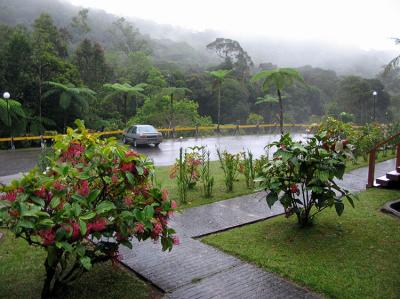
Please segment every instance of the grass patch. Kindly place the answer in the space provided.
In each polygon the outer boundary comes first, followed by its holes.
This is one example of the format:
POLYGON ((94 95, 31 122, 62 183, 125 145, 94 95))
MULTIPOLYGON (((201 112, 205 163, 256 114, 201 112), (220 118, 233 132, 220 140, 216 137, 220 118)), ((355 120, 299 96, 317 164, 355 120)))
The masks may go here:
POLYGON ((306 229, 299 229, 295 223, 295 217, 287 219, 283 216, 206 237, 202 241, 225 251, 296 282, 328 297, 335 298, 400 298, 400 264, 398 259, 400 250, 400 220, 379 211, 380 207, 387 201, 400 198, 400 191, 376 189, 371 189, 359 194, 359 199, 354 210, 347 204, 342 216, 338 217, 333 209, 329 209, 318 216, 313 227, 306 229))
MULTIPOLYGON (((224 182, 224 175, 220 165, 219 161, 212 161, 210 164, 211 173, 214 177, 213 197, 209 198, 204 198, 201 191, 201 184, 199 181, 193 190, 189 190, 188 195, 188 203, 179 205, 180 208, 186 208, 198 206, 232 198, 243 195, 253 193, 254 189, 247 189, 245 182, 244 175, 239 173, 237 181, 234 184, 234 190, 231 192, 226 192, 226 188, 224 182)), ((176 183, 176 179, 172 179, 169 177, 169 173, 172 166, 161 166, 156 168, 156 180, 160 187, 167 189, 171 198, 177 200, 178 198, 178 192, 176 183)))
MULTIPOLYGON (((40 298, 41 290, 45 274, 43 263, 45 259, 45 252, 40 248, 29 246, 26 241, 14 237, 11 232, 4 230, 0 231, 5 234, 0 241, 0 298, 40 298)), ((121 267, 113 266, 110 261, 106 263, 95 265, 92 271, 84 274, 80 279, 73 283, 69 289, 57 298, 149 298, 151 292, 151 288, 141 280, 121 267)))

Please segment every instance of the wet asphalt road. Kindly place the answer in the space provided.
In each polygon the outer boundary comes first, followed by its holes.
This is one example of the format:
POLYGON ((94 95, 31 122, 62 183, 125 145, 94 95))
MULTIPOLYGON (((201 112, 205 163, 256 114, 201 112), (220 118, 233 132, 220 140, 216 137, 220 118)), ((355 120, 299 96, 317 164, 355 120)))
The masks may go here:
MULTIPOLYGON (((211 160, 217 160, 217 156, 216 149, 227 150, 231 153, 236 153, 248 149, 257 157, 266 153, 264 147, 268 144, 279 139, 280 134, 269 134, 263 135, 258 135, 221 136, 209 137, 187 138, 180 139, 166 140, 160 144, 158 148, 151 146, 143 146, 136 148, 136 150, 150 157, 154 161, 155 165, 170 165, 174 163, 179 154, 180 147, 186 148, 196 146, 205 146, 211 151, 211 160)), ((39 153, 41 148, 33 148, 31 149, 19 149, 14 151, 6 150, 0 151, 0 176, 5 176, 27 171, 36 165, 39 153)), ((305 134, 293 133, 293 138, 297 140, 304 139, 305 134)))

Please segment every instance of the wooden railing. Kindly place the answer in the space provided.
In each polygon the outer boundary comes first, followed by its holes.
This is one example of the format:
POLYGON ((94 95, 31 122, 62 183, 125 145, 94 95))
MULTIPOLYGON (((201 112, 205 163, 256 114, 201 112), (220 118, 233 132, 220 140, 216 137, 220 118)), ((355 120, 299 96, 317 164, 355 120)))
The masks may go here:
MULTIPOLYGON (((367 188, 370 188, 374 186, 375 167, 376 159, 376 154, 379 149, 384 145, 399 137, 400 136, 400 132, 379 143, 369 152, 369 160, 368 179, 367 188)), ((396 148, 396 168, 400 166, 400 142, 399 142, 395 144, 396 148)))

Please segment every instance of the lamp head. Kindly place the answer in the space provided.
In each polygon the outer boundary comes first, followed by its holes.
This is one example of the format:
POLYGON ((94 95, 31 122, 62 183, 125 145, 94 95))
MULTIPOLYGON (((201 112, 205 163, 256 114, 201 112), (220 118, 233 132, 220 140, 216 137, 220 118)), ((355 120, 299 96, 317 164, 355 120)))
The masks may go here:
POLYGON ((4 92, 3 95, 4 100, 5 99, 9 99, 10 97, 10 93, 8 92, 4 92))
POLYGON ((378 92, 377 94, 377 91, 373 91, 372 94, 373 96, 377 96, 378 92))

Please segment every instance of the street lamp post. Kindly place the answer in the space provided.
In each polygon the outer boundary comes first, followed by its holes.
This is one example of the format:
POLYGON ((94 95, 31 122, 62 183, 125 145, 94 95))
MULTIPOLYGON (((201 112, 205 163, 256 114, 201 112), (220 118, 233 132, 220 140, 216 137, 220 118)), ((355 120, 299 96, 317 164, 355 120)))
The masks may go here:
POLYGON ((376 98, 378 93, 376 92, 378 91, 374 91, 372 92, 373 98, 373 120, 375 123, 376 115, 376 98))
POLYGON ((13 141, 12 132, 11 118, 10 116, 9 105, 10 93, 8 92, 4 92, 3 94, 3 98, 6 100, 7 112, 8 123, 10 136, 11 137, 10 146, 11 144, 11 149, 14 150, 15 148, 13 141))

